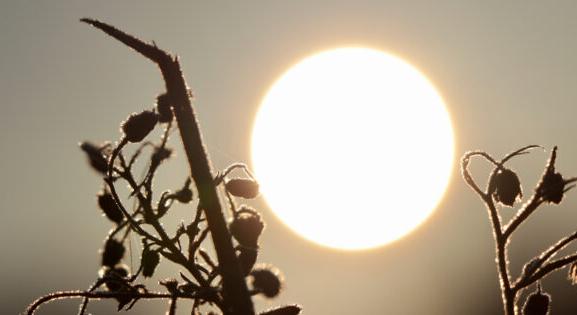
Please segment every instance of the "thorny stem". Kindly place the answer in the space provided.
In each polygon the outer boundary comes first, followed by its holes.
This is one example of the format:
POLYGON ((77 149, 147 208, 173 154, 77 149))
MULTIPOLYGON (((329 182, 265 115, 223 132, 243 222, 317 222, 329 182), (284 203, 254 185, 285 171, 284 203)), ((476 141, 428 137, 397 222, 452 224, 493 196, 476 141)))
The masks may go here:
POLYGON ((107 24, 91 19, 84 19, 80 20, 103 31, 109 35, 135 50, 158 65, 165 81, 167 93, 171 101, 174 112, 190 167, 192 177, 198 190, 201 207, 204 211, 212 237, 219 263, 219 267, 223 280, 223 295, 226 308, 222 311, 228 315, 247 315, 254 314, 254 310, 250 296, 236 256, 223 214, 214 183, 208 156, 203 143, 202 138, 186 85, 183 77, 178 59, 165 52, 154 45, 146 43, 107 24))

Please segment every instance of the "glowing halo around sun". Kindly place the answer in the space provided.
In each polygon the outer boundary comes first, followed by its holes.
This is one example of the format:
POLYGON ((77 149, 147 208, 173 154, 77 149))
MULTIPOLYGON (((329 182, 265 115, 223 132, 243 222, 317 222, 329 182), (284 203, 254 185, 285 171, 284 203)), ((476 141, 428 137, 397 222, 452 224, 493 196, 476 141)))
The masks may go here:
POLYGON ((273 212, 287 225, 299 235, 321 245, 341 249, 366 249, 390 243, 408 234, 428 218, 441 200, 451 175, 454 151, 453 132, 448 112, 442 98, 428 79, 415 68, 398 57, 373 49, 352 47, 325 51, 306 58, 290 68, 274 83, 263 99, 255 121, 252 138, 252 163, 263 195, 273 212))

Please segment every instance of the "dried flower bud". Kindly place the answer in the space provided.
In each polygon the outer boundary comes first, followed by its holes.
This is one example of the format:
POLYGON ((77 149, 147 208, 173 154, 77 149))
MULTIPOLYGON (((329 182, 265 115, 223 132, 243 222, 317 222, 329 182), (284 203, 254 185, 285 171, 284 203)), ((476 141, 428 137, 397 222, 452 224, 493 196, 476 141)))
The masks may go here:
POLYGON ((158 282, 160 283, 159 284, 167 288, 167 290, 171 293, 176 293, 178 290, 178 282, 176 279, 172 278, 169 278, 158 282))
POLYGON ((154 128, 158 120, 157 114, 151 111, 145 110, 138 114, 134 113, 129 116, 121 125, 122 130, 125 135, 126 139, 130 142, 136 143, 142 141, 154 128))
POLYGON ((104 190, 98 194, 97 199, 98 197, 98 204, 101 209, 108 219, 118 224, 121 223, 124 217, 121 210, 116 203, 113 197, 109 192, 104 190))
POLYGON ((522 193, 521 184, 519 179, 516 173, 509 169, 503 168, 494 175, 492 183, 489 184, 492 188, 492 194, 495 200, 500 203, 507 206, 513 206, 514 202, 518 199, 522 197, 522 193))
POLYGON ((533 259, 523 266, 523 273, 525 276, 529 276, 536 272, 541 265, 542 263, 541 259, 538 257, 533 259))
POLYGON ((278 270, 269 266, 255 268, 250 274, 253 278, 252 285, 254 290, 260 293, 269 298, 273 298, 279 294, 281 289, 282 283, 281 277, 278 270))
POLYGON ((116 265, 120 262, 124 255, 125 251, 124 245, 120 242, 113 239, 110 239, 106 241, 104 249, 102 255, 102 266, 114 267, 116 265))
POLYGON ((98 172, 104 175, 108 172, 108 163, 102 151, 106 146, 102 147, 99 147, 89 142, 85 141, 85 142, 80 143, 80 148, 85 152, 89 162, 92 168, 98 172))
POLYGON ((164 147, 156 147, 151 157, 151 163, 156 167, 161 164, 164 160, 166 160, 170 158, 172 154, 172 149, 164 147))
POLYGON ((298 305, 285 305, 287 306, 282 306, 272 309, 266 311, 259 314, 260 315, 297 315, 301 312, 302 308, 298 305))
POLYGON ((573 285, 577 284, 577 263, 574 263, 570 266, 569 271, 568 278, 572 283, 573 285))
POLYGON ((187 203, 191 202, 193 197, 193 193, 191 189, 189 188, 185 188, 176 192, 175 195, 176 200, 180 202, 181 203, 187 203))
POLYGON ((176 192, 174 194, 174 198, 181 203, 189 203, 193 198, 193 192, 190 188, 191 183, 191 179, 192 178, 188 177, 185 182, 182 188, 176 192))
POLYGON ((257 197, 259 193, 259 186, 257 182, 251 179, 239 178, 235 178, 230 180, 225 183, 225 187, 228 192, 234 196, 243 198, 247 199, 251 199, 257 197))
POLYGON ((126 281, 129 276, 130 274, 129 267, 123 264, 119 264, 113 268, 106 266, 102 267, 99 273, 100 277, 105 278, 109 278, 104 281, 105 286, 108 291, 115 292, 119 290, 126 286, 122 284, 127 282, 126 281))
POLYGON ((159 122, 162 123, 166 123, 172 121, 173 117, 173 112, 172 112, 170 99, 167 93, 164 93, 157 96, 157 109, 159 116, 159 122))
POLYGON ((264 222, 262 221, 260 216, 256 211, 245 206, 243 206, 238 211, 233 220, 229 226, 230 232, 240 245, 251 248, 258 248, 258 239, 264 228, 264 222))
POLYGON ((250 275, 249 274, 253 268, 256 262, 258 254, 258 249, 244 247, 240 246, 242 247, 239 247, 239 251, 238 258, 242 273, 243 273, 244 276, 250 275))
POLYGON ((541 185, 542 189, 541 193, 544 200, 548 202, 559 204, 562 200, 565 186, 565 182, 561 174, 554 171, 553 167, 550 172, 549 170, 544 176, 543 181, 541 185))
POLYGON ((527 300, 524 306, 523 311, 523 315, 544 315, 548 314, 549 310, 550 296, 541 292, 541 288, 542 287, 538 286, 538 290, 530 295, 527 300))
POLYGON ((141 259, 142 273, 144 277, 152 277, 156 268, 158 265, 160 261, 160 256, 158 252, 156 251, 152 251, 149 247, 145 247, 142 253, 141 259))

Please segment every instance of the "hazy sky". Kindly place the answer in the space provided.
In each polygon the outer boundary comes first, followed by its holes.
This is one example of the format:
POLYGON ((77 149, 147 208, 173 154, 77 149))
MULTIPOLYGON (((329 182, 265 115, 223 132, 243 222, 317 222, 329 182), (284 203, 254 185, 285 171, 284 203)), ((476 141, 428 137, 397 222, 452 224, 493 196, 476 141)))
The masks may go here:
MULTIPOLYGON (((1 1, 0 6, 0 105, 0 142, 3 152, 0 165, 0 277, 3 281, 1 314, 16 314, 38 296, 54 290, 87 288, 96 277, 99 261, 97 250, 111 224, 99 216, 94 196, 101 184, 96 175, 89 171, 76 144, 82 140, 116 140, 119 122, 132 112, 152 106, 155 96, 164 88, 158 72, 150 62, 77 20, 82 17, 97 17, 180 55, 186 78, 195 95, 197 110, 214 166, 221 169, 236 161, 250 161, 250 132, 259 101, 276 77, 297 60, 320 50, 352 44, 384 49, 403 57, 429 76, 446 100, 456 134, 456 154, 479 148, 500 155, 526 144, 559 145, 558 169, 564 174, 577 175, 576 113, 577 95, 577 3, 573 1, 215 1, 1 1)), ((276 219, 263 202, 256 202, 268 225, 262 241, 262 261, 279 266, 286 276, 286 290, 275 301, 258 300, 259 309, 282 303, 302 303, 307 314, 491 314, 500 308, 491 232, 483 207, 461 180, 457 164, 445 198, 431 219, 408 237, 387 247, 361 252, 342 252, 319 247, 295 235, 276 219)), ((511 246, 513 275, 517 275, 524 260, 576 228, 577 197, 573 191, 560 207, 546 207, 522 227, 511 246)), ((576 288, 569 286, 564 270, 543 283, 553 297, 553 314, 577 313, 576 288)), ((538 150, 514 163, 529 194, 547 156, 538 150)), ((158 186, 170 188, 180 184, 188 171, 181 152, 166 170, 158 186)), ((78 303, 51 303, 40 314, 73 314, 78 303)), ((166 309, 164 303, 142 302, 136 314, 160 314, 166 309)), ((96 302, 92 311, 108 314, 114 303, 96 302)), ((168 265, 160 275, 173 275, 177 270, 168 265)), ((173 146, 180 149, 178 138, 173 136, 173 146)), ((486 169, 474 168, 480 178, 486 169)))

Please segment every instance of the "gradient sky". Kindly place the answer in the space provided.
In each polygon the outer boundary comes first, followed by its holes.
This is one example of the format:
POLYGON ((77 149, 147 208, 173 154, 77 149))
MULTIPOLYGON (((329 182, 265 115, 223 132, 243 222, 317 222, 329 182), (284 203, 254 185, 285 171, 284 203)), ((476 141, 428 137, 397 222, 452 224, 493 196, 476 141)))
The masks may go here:
MULTIPOLYGON (((249 142, 252 123, 262 96, 275 79, 295 61, 320 50, 348 45, 364 45, 396 53, 426 73, 446 99, 455 130, 457 156, 470 149, 484 149, 499 156, 526 144, 559 145, 558 169, 568 176, 577 174, 576 116, 577 92, 577 2, 571 1, 238 1, 102 1, 1 1, 0 5, 0 99, 0 143, 3 152, 0 165, 0 277, 3 281, 1 314, 16 314, 39 295, 58 289, 86 289, 95 278, 99 263, 98 250, 110 224, 98 214, 94 194, 101 187, 97 176, 88 169, 76 143, 82 140, 114 140, 119 136, 118 124, 130 113, 152 105, 163 84, 156 68, 148 61, 77 20, 82 17, 95 17, 155 43, 180 56, 187 81, 195 94, 197 111, 215 168, 223 168, 235 161, 250 161, 249 142)), ((263 236, 261 260, 279 266, 286 278, 286 290, 273 302, 257 298, 259 310, 280 303, 301 303, 307 314, 485 314, 498 312, 500 304, 491 233, 484 208, 461 180, 457 164, 443 202, 430 220, 409 236, 389 246, 363 252, 343 252, 320 247, 298 237, 277 220, 262 201, 256 203, 268 225, 263 236)), ((512 271, 517 275, 524 261, 576 227, 577 197, 573 191, 560 207, 545 207, 521 228, 511 244, 512 271)), ((577 313, 576 289, 568 284, 564 270, 544 282, 545 289, 553 295, 553 314, 577 313)), ((548 155, 538 150, 512 164, 518 171, 529 195, 548 155)), ((188 170, 181 152, 166 170, 157 186, 170 188, 180 185, 188 170)), ((40 314, 73 314, 78 302, 50 303, 40 314)), ((141 302, 134 314, 160 314, 166 310, 164 303, 141 302)), ((92 312, 108 314, 114 303, 96 302, 92 312)), ((175 274, 176 269, 167 264, 160 276, 175 274)), ((475 167, 475 174, 482 177, 487 168, 475 167)), ((173 146, 180 149, 178 138, 173 136, 173 146)), ((513 210, 504 208, 503 214, 509 217, 513 210)))

